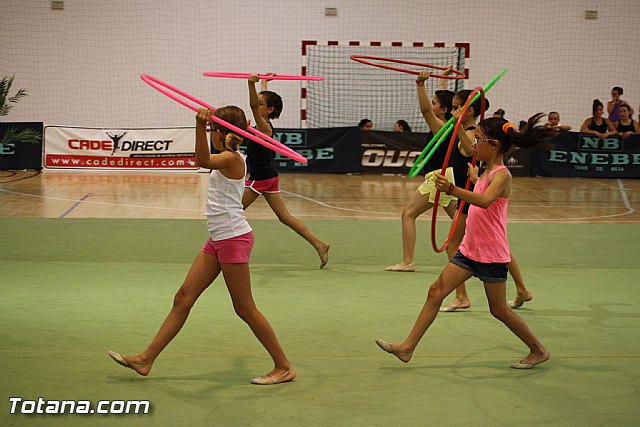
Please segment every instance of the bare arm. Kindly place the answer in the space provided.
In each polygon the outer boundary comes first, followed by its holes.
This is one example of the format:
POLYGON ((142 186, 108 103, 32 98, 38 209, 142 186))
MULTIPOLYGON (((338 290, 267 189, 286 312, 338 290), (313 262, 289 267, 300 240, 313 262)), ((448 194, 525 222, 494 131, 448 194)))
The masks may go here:
MULTIPOLYGON (((207 139, 207 133, 206 128, 212 114, 210 110, 204 108, 200 108, 196 116, 195 139, 195 146, 196 162, 199 167, 210 169, 217 169, 219 170, 228 168, 233 165, 234 157, 232 152, 224 151, 219 154, 210 154, 209 145, 207 139)), ((212 130, 213 133, 218 131, 212 130)))
POLYGON ((459 187, 454 186, 443 176, 438 173, 435 174, 436 178, 436 187, 441 191, 448 191, 452 188, 451 194, 469 203, 486 209, 499 197, 508 197, 511 175, 505 170, 497 172, 491 177, 486 191, 482 194, 469 191, 459 187))
POLYGON ((589 134, 596 135, 599 133, 595 131, 587 128, 591 125, 592 120, 591 118, 587 118, 583 123, 580 129, 580 132, 585 134, 589 134))
POLYGON ((479 168, 478 166, 474 166, 470 163, 468 163, 468 175, 469 177, 471 182, 475 185, 478 179, 478 174, 479 168))
MULTIPOLYGON (((440 82, 440 89, 443 90, 448 90, 448 83, 447 79, 442 79, 441 77, 440 82)), ((443 72, 442 75, 449 76, 452 72, 453 67, 452 66, 448 66, 443 72)))
POLYGON ((421 72, 416 81, 416 85, 419 103, 421 112, 431 131, 435 133, 439 131, 444 124, 435 114, 432 103, 427 94, 425 85, 424 84, 431 74, 430 72, 421 72), (422 86, 417 82, 423 82, 422 86))
MULTIPOLYGON (((469 130, 467 131, 463 131, 458 133, 459 142, 458 146, 460 151, 464 156, 469 157, 473 156, 473 146, 474 130, 469 130)), ((452 111, 452 113, 456 121, 460 118, 461 109, 457 109, 452 111)))
MULTIPOLYGON (((261 82, 261 92, 267 91, 268 89, 268 81, 271 79, 262 79, 261 82)), ((266 75, 269 76, 274 76, 277 74, 272 72, 267 72, 266 75)))
POLYGON ((255 85, 259 80, 258 74, 252 74, 248 80, 249 100, 251 109, 253 114, 254 120, 259 131, 267 135, 268 136, 272 136, 272 131, 271 127, 265 119, 261 116, 260 111, 258 95, 256 90, 255 85))

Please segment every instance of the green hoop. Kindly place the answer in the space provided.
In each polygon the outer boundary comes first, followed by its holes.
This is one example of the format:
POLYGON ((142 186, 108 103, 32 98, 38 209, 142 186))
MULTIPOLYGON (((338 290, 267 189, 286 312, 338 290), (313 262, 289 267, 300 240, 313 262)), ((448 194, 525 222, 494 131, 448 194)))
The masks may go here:
MULTIPOLYGON (((413 178, 417 176, 442 142, 453 129, 454 117, 451 117, 439 131, 434 136, 429 142, 415 161, 408 174, 409 178, 413 178)), ((491 80, 485 85, 483 89, 485 93, 509 70, 504 68, 491 80)), ((472 99, 471 103, 475 102, 480 97, 480 93, 477 93, 472 99)))

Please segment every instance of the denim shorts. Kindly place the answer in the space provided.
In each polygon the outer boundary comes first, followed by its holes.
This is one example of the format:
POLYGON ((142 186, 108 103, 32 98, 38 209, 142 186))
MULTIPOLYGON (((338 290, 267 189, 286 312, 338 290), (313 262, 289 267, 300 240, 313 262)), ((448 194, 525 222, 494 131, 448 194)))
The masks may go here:
POLYGON ((507 263, 485 263, 472 260, 467 257, 458 251, 450 261, 452 263, 471 272, 475 276, 484 282, 506 282, 508 270, 507 263))

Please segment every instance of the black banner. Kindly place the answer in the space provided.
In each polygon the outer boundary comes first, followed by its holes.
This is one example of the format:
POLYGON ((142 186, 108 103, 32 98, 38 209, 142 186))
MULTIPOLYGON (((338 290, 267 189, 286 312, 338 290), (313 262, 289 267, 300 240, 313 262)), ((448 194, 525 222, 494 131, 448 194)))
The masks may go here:
POLYGON ((342 128, 306 129, 275 129, 273 138, 304 156, 308 160, 307 164, 297 162, 277 153, 273 164, 279 172, 316 173, 324 173, 331 174, 361 172, 360 158, 361 148, 361 132, 358 128, 348 127, 342 128))
POLYGON ((515 149, 514 152, 504 159, 504 163, 509 170, 512 176, 530 176, 530 150, 526 149, 515 149))
MULTIPOLYGON (((385 173, 408 174, 416 159, 429 141, 427 134, 423 133, 419 133, 378 131, 362 131, 362 157, 361 161, 362 171, 366 173, 385 173)), ((428 171, 441 168, 443 156, 438 159, 430 159, 425 169, 428 171)), ((442 144, 448 143, 444 140, 442 144)))
POLYGON ((34 169, 38 170, 42 169, 42 146, 43 122, 15 122, 13 123, 0 123, 0 169, 5 170, 34 169))
POLYGON ((550 141, 555 146, 552 151, 534 150, 530 152, 531 167, 530 176, 579 177, 618 178, 640 178, 640 135, 634 135, 626 139, 618 137, 598 138, 594 136, 572 132, 563 132, 550 141))

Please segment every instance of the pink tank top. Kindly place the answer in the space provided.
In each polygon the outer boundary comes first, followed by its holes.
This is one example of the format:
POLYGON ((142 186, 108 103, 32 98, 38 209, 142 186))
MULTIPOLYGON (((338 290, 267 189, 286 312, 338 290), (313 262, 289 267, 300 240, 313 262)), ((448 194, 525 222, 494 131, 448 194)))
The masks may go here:
MULTIPOLYGON (((474 205, 470 206, 466 223, 466 229, 464 238, 459 250, 466 257, 475 261, 486 263, 508 263, 511 259, 509 246, 507 238, 507 222, 508 198, 498 198, 486 209, 474 205)), ((502 169, 508 169, 503 164, 493 170, 486 176, 479 179, 474 187, 474 193, 483 194, 488 187, 491 176, 502 169)))

